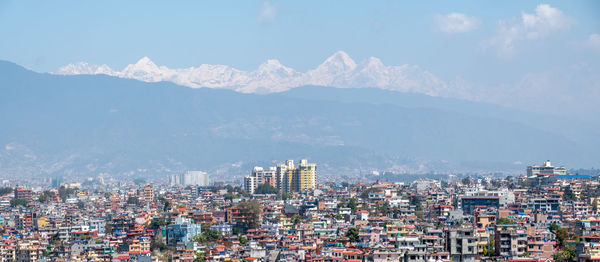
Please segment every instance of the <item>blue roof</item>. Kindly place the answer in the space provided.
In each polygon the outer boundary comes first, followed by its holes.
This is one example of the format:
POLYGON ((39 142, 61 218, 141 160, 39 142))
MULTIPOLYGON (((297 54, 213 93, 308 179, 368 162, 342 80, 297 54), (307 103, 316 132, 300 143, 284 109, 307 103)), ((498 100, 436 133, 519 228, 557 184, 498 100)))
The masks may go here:
POLYGON ((576 175, 570 174, 568 175, 556 175, 557 178, 590 178, 593 176, 589 175, 576 175))

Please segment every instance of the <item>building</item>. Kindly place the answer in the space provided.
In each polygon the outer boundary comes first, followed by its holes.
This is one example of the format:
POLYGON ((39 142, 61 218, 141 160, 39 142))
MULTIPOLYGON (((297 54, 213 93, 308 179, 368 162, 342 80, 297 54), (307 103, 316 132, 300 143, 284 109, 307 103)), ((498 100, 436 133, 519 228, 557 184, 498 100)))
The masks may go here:
POLYGON ((176 245, 179 243, 187 244, 187 243, 192 241, 193 237, 201 233, 201 225, 192 223, 191 219, 178 217, 180 218, 176 218, 175 224, 168 225, 166 229, 167 244, 172 245, 176 245))
POLYGON ((32 196, 32 191, 33 190, 22 187, 16 187, 14 191, 14 198, 19 199, 31 200, 32 196))
POLYGON ((295 167, 293 160, 286 161, 286 165, 278 165, 277 170, 281 172, 282 176, 280 180, 280 189, 284 192, 303 192, 314 189, 316 186, 316 164, 309 164, 306 159, 300 161, 299 167, 295 167))
POLYGON ((148 185, 144 186, 143 194, 144 200, 146 202, 153 202, 154 200, 154 190, 152 186, 153 185, 148 185))
POLYGON ((489 207, 500 208, 500 197, 496 196, 463 196, 461 199, 461 206, 465 214, 471 214, 475 209, 480 208, 491 208, 489 207))
POLYGON ((543 198, 530 198, 528 199, 527 208, 530 209, 535 210, 539 210, 545 213, 552 211, 559 211, 559 208, 561 203, 561 199, 559 196, 555 195, 551 195, 543 198))
POLYGON ((470 227, 466 228, 449 229, 446 233, 446 249, 449 251, 451 260, 454 261, 460 262, 464 261, 473 262, 475 261, 475 257, 478 253, 478 237, 476 236, 474 228, 470 227))
POLYGON ((186 173, 182 174, 171 175, 169 178, 169 183, 173 186, 177 185, 184 186, 201 186, 203 187, 210 186, 210 177, 208 173, 201 171, 187 171, 186 173))
POLYGON ((297 167, 295 165, 293 160, 288 160, 283 164, 279 164, 275 167, 271 167, 267 169, 263 169, 262 167, 255 167, 250 175, 249 175, 244 178, 244 186, 246 191, 251 194, 254 194, 255 190, 259 185, 267 183, 273 186, 279 190, 286 193, 295 192, 305 192, 316 188, 316 164, 308 163, 308 160, 302 159, 297 167))
POLYGON ((527 175, 528 177, 537 176, 560 175, 566 175, 566 169, 563 167, 556 167, 552 166, 550 161, 548 160, 549 161, 545 161, 543 165, 539 166, 540 165, 532 165, 527 167, 527 175))
POLYGON ((528 240, 527 235, 525 231, 514 224, 510 224, 506 225, 496 225, 495 234, 495 249, 498 254, 502 256, 509 257, 514 257, 523 256, 526 251, 527 253, 528 244, 528 240))
POLYGON ((271 167, 267 169, 260 167, 254 167, 251 174, 244 178, 244 182, 245 190, 250 194, 254 194, 255 190, 259 185, 264 184, 269 184, 274 187, 278 189, 277 180, 278 174, 275 167, 271 167))

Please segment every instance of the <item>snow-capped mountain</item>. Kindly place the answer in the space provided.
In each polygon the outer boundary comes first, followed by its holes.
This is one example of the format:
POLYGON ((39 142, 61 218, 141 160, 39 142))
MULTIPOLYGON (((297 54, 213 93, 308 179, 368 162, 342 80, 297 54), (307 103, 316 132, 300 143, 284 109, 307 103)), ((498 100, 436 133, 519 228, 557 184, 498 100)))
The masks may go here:
POLYGON ((158 66, 147 57, 144 57, 134 64, 127 65, 122 71, 116 71, 105 65, 100 66, 83 62, 71 64, 62 67, 55 73, 66 75, 89 74, 103 74, 125 78, 129 78, 149 82, 169 81, 182 85, 194 88, 204 87, 213 88, 227 88, 246 93, 267 93, 287 91, 291 88, 307 85, 313 85, 343 88, 351 87, 355 88, 370 87, 407 92, 422 93, 434 96, 441 96, 448 95, 447 84, 431 73, 414 65, 386 66, 378 58, 372 57, 358 64, 347 54, 342 51, 338 51, 315 68, 303 73, 283 65, 277 60, 271 59, 260 65, 257 70, 251 72, 240 70, 224 65, 215 65, 203 64, 197 67, 171 69, 165 66, 158 66))
POLYGON ((96 74, 117 75, 110 67, 105 64, 100 66, 98 65, 90 64, 86 62, 81 62, 77 63, 71 64, 61 67, 58 71, 58 74, 72 75, 85 74, 96 74))

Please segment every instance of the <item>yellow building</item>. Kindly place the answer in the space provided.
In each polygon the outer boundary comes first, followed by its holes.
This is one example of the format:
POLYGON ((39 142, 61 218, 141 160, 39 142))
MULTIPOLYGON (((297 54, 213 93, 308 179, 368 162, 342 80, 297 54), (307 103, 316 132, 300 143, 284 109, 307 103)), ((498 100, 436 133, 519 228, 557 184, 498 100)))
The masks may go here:
POLYGON ((303 192, 311 190, 316 188, 316 164, 312 164, 304 159, 300 161, 298 166, 296 167, 293 160, 287 160, 285 164, 281 164, 276 166, 277 178, 277 185, 280 190, 287 193, 294 192, 303 192))

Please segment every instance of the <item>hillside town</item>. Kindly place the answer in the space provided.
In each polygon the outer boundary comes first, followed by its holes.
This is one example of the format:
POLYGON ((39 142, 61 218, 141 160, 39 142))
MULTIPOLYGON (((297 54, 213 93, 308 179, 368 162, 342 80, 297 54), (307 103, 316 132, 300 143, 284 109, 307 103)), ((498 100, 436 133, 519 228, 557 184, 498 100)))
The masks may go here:
POLYGON ((600 180, 594 175, 572 174, 564 168, 552 166, 550 161, 527 167, 521 176, 508 177, 466 176, 440 180, 417 178, 411 183, 394 183, 383 181, 371 183, 319 183, 317 164, 302 160, 296 163, 289 160, 274 167, 255 167, 238 185, 209 181, 209 174, 197 171, 166 178, 164 183, 142 183, 134 181, 70 183, 57 179, 43 186, 18 185, 6 180, 0 191, 0 261, 308 261, 336 262, 351 261, 392 261, 415 262, 462 261, 513 261, 526 262, 549 261, 600 261, 600 180))

